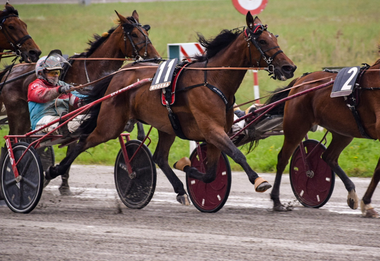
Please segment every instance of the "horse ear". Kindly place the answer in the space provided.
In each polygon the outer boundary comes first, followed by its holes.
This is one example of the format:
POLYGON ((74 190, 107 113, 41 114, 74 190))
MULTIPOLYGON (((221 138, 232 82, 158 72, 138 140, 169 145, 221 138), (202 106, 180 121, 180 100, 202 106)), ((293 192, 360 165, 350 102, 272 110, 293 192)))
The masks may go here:
POLYGON ((254 20, 254 24, 262 24, 261 20, 256 16, 254 20))
POLYGON ((125 17, 121 15, 115 10, 115 12, 117 15, 121 24, 127 23, 128 21, 125 17))
POLYGON ((248 28, 253 29, 254 23, 253 18, 249 10, 246 16, 246 21, 248 28))
POLYGON ((132 14, 132 18, 133 16, 138 23, 139 21, 139 16, 136 10, 134 10, 132 14))
POLYGON ((8 3, 10 2, 6 2, 5 7, 7 10, 9 8, 14 9, 14 7, 10 4, 8 3))

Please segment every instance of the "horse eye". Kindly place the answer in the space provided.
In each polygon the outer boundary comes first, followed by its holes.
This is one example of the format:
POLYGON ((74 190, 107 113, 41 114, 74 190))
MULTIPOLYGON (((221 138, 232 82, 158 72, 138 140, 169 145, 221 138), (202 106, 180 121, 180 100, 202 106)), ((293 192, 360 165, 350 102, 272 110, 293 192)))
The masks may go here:
POLYGON ((259 42, 262 46, 263 45, 267 44, 265 40, 259 40, 259 42))
POLYGON ((138 37, 136 33, 132 33, 131 36, 137 38, 138 37))
POLYGON ((11 26, 8 26, 9 29, 14 30, 15 28, 16 27, 9 25, 11 26))

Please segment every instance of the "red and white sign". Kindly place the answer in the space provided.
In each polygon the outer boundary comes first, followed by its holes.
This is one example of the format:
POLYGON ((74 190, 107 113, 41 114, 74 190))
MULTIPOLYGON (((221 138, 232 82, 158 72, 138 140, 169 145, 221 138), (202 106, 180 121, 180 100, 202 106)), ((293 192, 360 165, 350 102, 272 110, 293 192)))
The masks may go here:
POLYGON ((258 15, 259 13, 263 11, 267 4, 268 0, 232 0, 232 2, 234 6, 238 11, 244 15, 246 15, 248 11, 250 11, 252 15, 258 15))
POLYGON ((202 46, 198 43, 194 42, 195 43, 175 43, 169 44, 167 45, 168 51, 168 56, 170 59, 177 58, 181 61, 185 59, 190 62, 192 62, 191 56, 192 57, 197 54, 203 54, 204 52, 204 47, 202 46))

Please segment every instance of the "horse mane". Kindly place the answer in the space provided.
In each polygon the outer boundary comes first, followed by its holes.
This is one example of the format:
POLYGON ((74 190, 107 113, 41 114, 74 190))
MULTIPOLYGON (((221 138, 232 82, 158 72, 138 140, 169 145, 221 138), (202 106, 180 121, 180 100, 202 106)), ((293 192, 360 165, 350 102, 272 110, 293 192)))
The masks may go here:
POLYGON ((94 40, 89 40, 87 44, 89 45, 89 48, 86 49, 85 52, 72 56, 72 58, 84 57, 88 57, 92 55, 97 49, 100 45, 104 43, 109 36, 111 34, 115 31, 116 27, 112 28, 103 36, 96 34, 93 35, 94 40))
POLYGON ((194 57, 196 61, 200 62, 204 61, 213 57, 223 49, 232 43, 242 32, 242 30, 235 28, 236 29, 229 30, 225 29, 220 32, 215 38, 207 40, 202 34, 198 33, 197 32, 199 42, 206 50, 204 55, 197 55, 194 57))
POLYGON ((14 15, 19 16, 18 12, 12 5, 6 4, 5 7, 5 11, 4 9, 0 15, 0 18, 8 16, 13 14, 14 15))
POLYGON ((379 59, 371 66, 374 66, 380 64, 380 59, 379 59))

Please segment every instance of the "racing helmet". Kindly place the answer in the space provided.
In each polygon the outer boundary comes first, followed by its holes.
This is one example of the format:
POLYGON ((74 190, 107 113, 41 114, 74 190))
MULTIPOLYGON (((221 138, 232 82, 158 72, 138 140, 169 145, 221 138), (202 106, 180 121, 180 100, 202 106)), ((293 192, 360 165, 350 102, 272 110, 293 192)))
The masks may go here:
POLYGON ((35 71, 37 77, 42 76, 44 76, 39 72, 43 72, 45 70, 63 70, 63 66, 65 62, 66 63, 69 64, 66 59, 62 56, 62 53, 58 50, 53 50, 46 56, 44 56, 37 61, 35 71))

